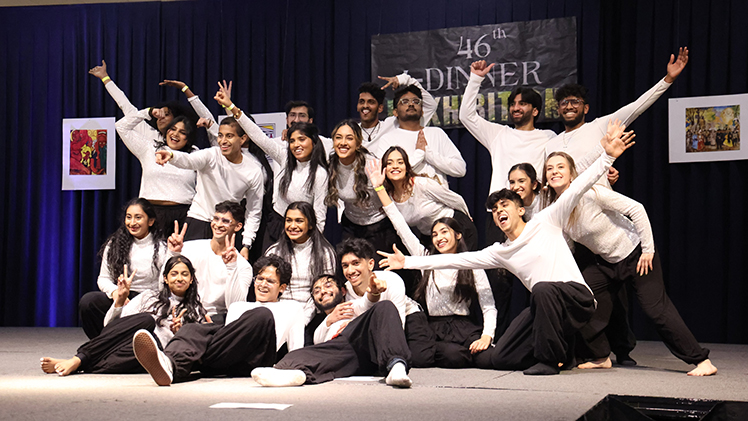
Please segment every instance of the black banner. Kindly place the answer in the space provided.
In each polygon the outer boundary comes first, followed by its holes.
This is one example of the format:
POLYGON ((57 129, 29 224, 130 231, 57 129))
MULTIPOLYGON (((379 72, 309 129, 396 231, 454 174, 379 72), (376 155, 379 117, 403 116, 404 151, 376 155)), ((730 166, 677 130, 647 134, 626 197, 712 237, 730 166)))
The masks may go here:
MULTIPOLYGON (((393 76, 406 71, 420 82, 437 100, 438 108, 431 122, 433 126, 448 127, 460 126, 458 111, 461 98, 470 75, 470 65, 473 61, 482 60, 496 64, 483 82, 478 99, 478 114, 490 121, 506 123, 508 119, 507 97, 515 87, 522 85, 532 87, 544 98, 544 106, 538 121, 558 120, 557 105, 553 97, 554 90, 564 84, 577 82, 576 18, 565 18, 446 29, 418 32, 372 36, 372 80, 377 82, 377 76, 393 76)), ((388 89, 387 113, 392 114, 392 92, 388 89)))

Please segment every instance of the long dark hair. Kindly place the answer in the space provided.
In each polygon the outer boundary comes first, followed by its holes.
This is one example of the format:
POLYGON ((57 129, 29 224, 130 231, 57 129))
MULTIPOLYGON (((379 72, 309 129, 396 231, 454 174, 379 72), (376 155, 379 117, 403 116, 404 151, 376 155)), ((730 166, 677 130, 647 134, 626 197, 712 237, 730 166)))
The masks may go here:
MULTIPOLYGON (((309 231, 309 241, 312 241, 312 256, 309 265, 309 277, 313 279, 325 272, 326 268, 324 262, 330 261, 334 270, 335 264, 335 252, 332 246, 317 228, 317 222, 314 209, 310 203, 300 201, 290 203, 285 213, 284 219, 289 210, 298 210, 306 218, 309 231)), ((278 241, 274 244, 275 248, 272 254, 276 254, 284 260, 290 262, 295 258, 292 240, 284 233, 278 241)))
POLYGON ((182 263, 186 265, 191 275, 192 281, 181 300, 176 309, 176 314, 180 314, 183 310, 187 310, 182 317, 183 323, 194 323, 203 321, 206 311, 201 303, 198 291, 198 285, 194 268, 190 260, 184 256, 178 255, 170 258, 166 263, 164 267, 162 282, 165 284, 160 290, 157 297, 157 301, 152 305, 149 311, 158 316, 156 322, 158 324, 167 319, 172 312, 170 298, 171 292, 166 282, 166 278, 168 274, 177 264, 182 263))
POLYGON ((187 143, 178 151, 190 153, 194 150, 194 146, 197 136, 197 130, 194 124, 187 116, 182 115, 172 119, 172 120, 166 128, 163 140, 155 140, 155 146, 157 150, 159 150, 167 146, 167 142, 165 137, 169 130, 177 124, 177 123, 182 122, 187 136, 187 143))
MULTIPOLYGON (((287 132, 290 146, 290 138, 294 132, 299 131, 312 140, 313 148, 310 157, 310 163, 309 176, 305 184, 307 192, 311 192, 314 187, 316 176, 316 171, 319 166, 327 171, 327 162, 325 157, 324 148, 319 138, 318 129, 314 124, 301 122, 298 122, 291 125, 287 132)), ((289 147, 287 151, 287 159, 284 173, 280 181, 279 191, 283 198, 287 199, 288 188, 290 184, 292 175, 298 164, 299 163, 289 147)))
MULTIPOLYGON (((458 270, 455 286, 451 299, 456 303, 467 302, 473 297, 477 295, 474 275, 472 270, 458 270)), ((468 247, 465 245, 463 230, 458 221, 450 217, 444 217, 436 220, 432 225, 432 232, 438 223, 442 223, 446 225, 454 231, 455 237, 460 234, 460 238, 456 240, 457 246, 456 253, 468 251, 468 247)), ((417 300, 425 299, 426 291, 429 282, 433 275, 433 270, 425 270, 422 277, 415 290, 414 297, 417 300)), ((428 253, 432 255, 440 253, 432 243, 428 246, 428 253)))
MULTIPOLYGON (((365 171, 366 163, 366 158, 369 153, 362 145, 362 135, 361 128, 355 120, 350 119, 346 119, 337 124, 332 132, 333 139, 340 128, 344 126, 350 127, 353 131, 356 141, 356 145, 354 165, 354 191, 356 195, 356 200, 355 205, 362 208, 369 204, 370 198, 369 184, 367 175, 365 171)), ((330 206, 337 206, 339 195, 337 184, 339 173, 340 160, 337 154, 333 153, 330 157, 328 184, 328 193, 325 199, 325 205, 330 206)))
MULTIPOLYGON (((106 259, 108 269, 113 283, 117 284, 117 278, 124 273, 124 265, 130 266, 130 253, 134 239, 127 229, 124 222, 126 213, 128 208, 135 205, 139 206, 150 219, 156 220, 156 214, 153 205, 147 200, 143 198, 136 198, 129 201, 124 207, 122 212, 120 221, 122 221, 118 229, 106 239, 99 252, 99 256, 106 259), (106 251, 108 245, 108 251, 106 251)), ((159 261, 159 251, 163 244, 164 235, 157 222, 149 227, 149 232, 153 237, 154 248, 152 265, 156 273, 160 272, 159 261)))

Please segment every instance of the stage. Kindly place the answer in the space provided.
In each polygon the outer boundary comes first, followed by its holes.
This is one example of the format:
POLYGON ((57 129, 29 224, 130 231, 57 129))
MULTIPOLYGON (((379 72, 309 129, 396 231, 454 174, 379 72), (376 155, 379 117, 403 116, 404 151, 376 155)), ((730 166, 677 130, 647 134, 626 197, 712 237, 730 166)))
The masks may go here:
POLYGON ((147 374, 125 375, 76 374, 66 377, 43 373, 38 365, 40 357, 70 358, 86 339, 80 328, 0 328, 0 354, 3 360, 0 370, 0 420, 10 419, 81 420, 126 419, 148 420, 185 419, 323 420, 336 419, 367 420, 395 419, 422 420, 462 419, 481 420, 575 420, 608 394, 670 397, 717 400, 748 401, 748 345, 705 344, 711 350, 710 359, 720 371, 715 376, 704 378, 689 377, 685 373, 692 368, 674 357, 661 342, 640 342, 631 356, 639 362, 638 367, 588 371, 575 369, 556 376, 540 377, 525 376, 520 372, 477 370, 414 369, 409 373, 415 385, 409 390, 394 389, 377 380, 363 379, 337 380, 326 384, 293 388, 263 388, 247 378, 204 378, 159 388, 147 374), (211 409, 210 406, 221 402, 291 404, 286 410, 260 409, 211 409))

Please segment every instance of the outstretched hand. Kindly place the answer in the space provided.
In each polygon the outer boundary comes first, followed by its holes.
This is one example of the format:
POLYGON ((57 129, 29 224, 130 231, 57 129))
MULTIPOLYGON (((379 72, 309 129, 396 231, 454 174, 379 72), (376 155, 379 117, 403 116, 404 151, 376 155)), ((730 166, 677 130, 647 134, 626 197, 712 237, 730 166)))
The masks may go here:
POLYGON ((625 126, 619 119, 611 119, 608 123, 607 132, 601 140, 601 144, 608 155, 617 158, 626 150, 636 143, 632 140, 635 136, 634 131, 625 132, 625 126))
POLYGON ((379 261, 379 266, 386 269, 387 271, 403 269, 404 265, 404 261, 405 257, 403 253, 393 244, 393 253, 388 253, 381 251, 377 251, 378 254, 385 257, 379 261))
POLYGON ((677 58, 671 53, 670 59, 667 65, 667 74, 664 80, 669 83, 673 83, 683 70, 688 62, 688 47, 681 47, 678 54, 677 58))
POLYGON ((385 174, 384 169, 381 168, 381 161, 377 159, 370 161, 366 163, 365 171, 373 188, 376 188, 383 185, 385 178, 385 174))
POLYGON ((173 154, 169 151, 161 150, 155 152, 155 156, 156 162, 157 164, 162 166, 164 165, 171 160, 173 154))
POLYGON ((387 283, 384 279, 380 279, 376 277, 376 275, 372 272, 369 280, 369 284, 367 288, 367 292, 370 296, 372 295, 378 298, 379 295, 387 290, 387 283))
POLYGON ((108 76, 107 70, 107 66, 104 60, 102 60, 102 64, 100 66, 96 66, 89 70, 89 74, 93 75, 100 79, 102 79, 108 76))
POLYGON ((167 245, 169 250, 176 253, 181 253, 183 246, 184 242, 184 238, 188 224, 186 222, 180 231, 178 222, 176 219, 174 222, 174 231, 167 240, 167 245))
POLYGON ((471 66, 471 72, 481 77, 485 77, 489 72, 495 65, 497 63, 492 63, 488 66, 485 60, 480 60, 472 63, 471 66))
POLYGON ((391 87, 393 91, 399 88, 399 81, 397 77, 396 76, 392 77, 388 77, 378 76, 379 79, 387 81, 387 83, 380 89, 384 90, 388 87, 391 87))

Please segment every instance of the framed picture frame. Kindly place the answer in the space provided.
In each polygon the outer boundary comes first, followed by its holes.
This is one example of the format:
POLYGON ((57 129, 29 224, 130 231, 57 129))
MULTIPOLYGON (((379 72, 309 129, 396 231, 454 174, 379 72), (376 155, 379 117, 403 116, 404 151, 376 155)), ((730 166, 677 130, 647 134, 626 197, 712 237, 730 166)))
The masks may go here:
POLYGON ((116 160, 116 140, 115 117, 106 118, 89 118, 63 119, 62 124, 62 190, 115 190, 116 160))
MULTIPOLYGON (((279 138, 282 136, 282 132, 286 127, 286 116, 285 112, 276 112, 272 113, 257 113, 252 115, 256 123, 265 134, 270 138, 279 138)), ((220 124, 222 120, 229 116, 227 115, 220 115, 218 118, 218 124, 220 124)))
POLYGON ((684 98, 673 98, 669 100, 669 163, 680 163, 722 161, 748 159, 748 145, 742 145, 741 138, 741 112, 748 113, 748 94, 711 96, 684 98))

